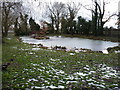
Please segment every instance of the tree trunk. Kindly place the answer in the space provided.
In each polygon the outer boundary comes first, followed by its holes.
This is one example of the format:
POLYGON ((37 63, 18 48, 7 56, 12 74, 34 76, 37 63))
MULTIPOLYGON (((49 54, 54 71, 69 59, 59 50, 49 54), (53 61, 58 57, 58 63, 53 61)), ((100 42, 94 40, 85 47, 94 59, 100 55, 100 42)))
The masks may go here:
POLYGON ((6 23, 5 21, 3 28, 4 26, 3 31, 3 37, 7 37, 8 35, 8 30, 9 28, 7 19, 6 18, 6 23))

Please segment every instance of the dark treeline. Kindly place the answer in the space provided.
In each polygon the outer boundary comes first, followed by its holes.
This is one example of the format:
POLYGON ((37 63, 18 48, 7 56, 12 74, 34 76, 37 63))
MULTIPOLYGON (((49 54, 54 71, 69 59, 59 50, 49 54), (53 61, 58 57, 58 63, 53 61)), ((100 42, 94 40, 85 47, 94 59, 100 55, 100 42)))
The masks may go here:
POLYGON ((94 31, 93 32, 91 28, 92 24, 92 21, 89 20, 89 21, 85 19, 80 16, 79 16, 77 21, 73 20, 74 21, 70 22, 69 19, 68 20, 63 17, 61 21, 61 27, 58 31, 57 33, 56 33, 55 29, 52 29, 55 27, 52 27, 52 24, 49 24, 49 33, 51 34, 52 33, 57 34, 68 34, 75 35, 73 34, 85 35, 89 35, 93 33, 94 31))
POLYGON ((32 17, 29 19, 28 20, 28 16, 26 13, 25 15, 21 14, 19 18, 16 18, 16 20, 14 24, 14 31, 16 36, 18 36, 29 35, 31 32, 36 31, 40 31, 41 29, 40 30, 40 25, 38 25, 32 17))
POLYGON ((103 0, 102 4, 104 5, 100 5, 97 1, 93 1, 93 7, 95 8, 91 9, 87 9, 91 11, 91 20, 86 20, 88 19, 83 18, 83 16, 78 16, 76 21, 75 19, 78 14, 79 9, 80 11, 81 4, 70 3, 64 4, 61 2, 55 2, 52 4, 48 5, 49 17, 51 21, 52 22, 48 25, 49 27, 49 33, 62 34, 68 34, 75 35, 73 34, 86 35, 101 36, 105 35, 105 30, 109 30, 106 28, 104 28, 105 23, 109 21, 111 17, 116 15, 117 14, 113 14, 109 16, 108 17, 106 20, 103 20, 103 19, 105 15, 105 6, 106 4, 103 0))
POLYGON ((118 36, 119 30, 112 28, 114 27, 107 28, 109 27, 105 27, 102 29, 102 33, 101 35, 99 31, 98 33, 98 29, 94 30, 96 29, 92 29, 94 28, 94 24, 92 20, 88 20, 84 18, 81 16, 79 16, 75 22, 75 19, 72 23, 68 23, 70 22, 66 19, 62 18, 61 23, 61 27, 58 31, 57 33, 56 32, 54 28, 53 30, 54 26, 53 28, 51 22, 49 25, 48 23, 49 34, 67 34, 76 35, 85 35, 100 36, 104 36, 102 35, 107 36, 118 36), (72 32, 70 29, 69 25, 72 25, 72 32))
POLYGON ((2 14, 2 24, 1 22, 2 26, 2 36, 3 38, 8 36, 8 31, 10 30, 14 30, 15 35, 17 36, 24 35, 28 35, 33 31, 39 31, 40 29, 40 27, 31 16, 31 18, 29 18, 29 15, 25 13, 25 11, 23 9, 22 3, 20 2, 4 2, 2 3, 1 1, 0 7, 2 14))
MULTIPOLYGON (((80 10, 82 6, 80 3, 77 3, 77 4, 73 2, 69 3, 56 2, 47 5, 47 9, 46 9, 47 14, 44 15, 49 18, 49 22, 46 21, 44 22, 47 22, 47 27, 49 35, 50 34, 68 34, 75 35, 73 34, 84 35, 88 35, 101 36, 105 35, 105 31, 108 30, 106 31, 110 30, 108 28, 104 28, 105 23, 108 22, 111 17, 115 15, 116 14, 114 14, 110 16, 105 20, 103 20, 103 19, 105 15, 105 3, 103 0, 102 4, 103 2, 102 7, 97 1, 93 1, 93 8, 88 10, 92 11, 91 12, 91 20, 88 20, 84 18, 83 17, 78 15, 80 10), (77 21, 76 19, 77 17, 77 21)), ((8 35, 8 32, 12 26, 13 30, 14 28, 15 34, 15 35, 19 36, 20 35, 28 35, 33 31, 38 31, 43 30, 41 29, 39 24, 37 24, 33 18, 29 18, 29 14, 28 13, 26 14, 22 8, 22 3, 13 3, 5 2, 1 4, 2 16, 2 36, 5 37, 8 35)), ((120 28, 120 16, 118 13, 118 20, 117 25, 118 23, 118 28, 120 28)))

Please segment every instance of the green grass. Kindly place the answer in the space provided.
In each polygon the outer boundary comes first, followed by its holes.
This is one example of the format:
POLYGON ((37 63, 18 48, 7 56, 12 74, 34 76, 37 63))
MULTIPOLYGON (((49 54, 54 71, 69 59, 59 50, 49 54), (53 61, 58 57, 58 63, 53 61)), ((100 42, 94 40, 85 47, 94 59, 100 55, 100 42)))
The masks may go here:
POLYGON ((35 86, 39 87, 56 86, 56 87, 63 86, 64 88, 68 88, 71 84, 74 88, 80 88, 78 89, 86 88, 90 89, 95 88, 99 89, 108 88, 106 89, 111 88, 118 87, 118 81, 120 78, 117 71, 111 69, 107 69, 108 65, 110 67, 115 67, 119 66, 118 59, 119 61, 118 54, 112 53, 108 54, 108 55, 100 53, 84 53, 82 52, 78 53, 72 52, 75 54, 71 55, 70 54, 71 52, 58 51, 42 49, 38 50, 32 50, 33 46, 21 42, 15 37, 11 36, 10 38, 5 38, 5 43, 3 43, 2 62, 4 65, 6 62, 10 62, 11 64, 12 65, 8 66, 7 70, 2 72, 2 80, 3 88, 35 88, 35 86), (102 76, 109 75, 109 78, 105 77, 102 76), (10 61, 10 59, 14 59, 14 61, 10 61), (104 70, 100 68, 104 68, 106 70, 104 70), (101 66, 99 65, 102 64, 101 66), (83 74, 85 75, 80 75, 83 74))

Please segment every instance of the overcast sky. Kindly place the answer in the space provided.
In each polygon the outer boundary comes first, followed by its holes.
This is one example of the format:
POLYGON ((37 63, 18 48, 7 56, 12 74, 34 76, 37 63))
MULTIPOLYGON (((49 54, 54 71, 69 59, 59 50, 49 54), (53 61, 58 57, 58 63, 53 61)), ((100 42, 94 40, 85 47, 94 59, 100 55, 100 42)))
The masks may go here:
MULTIPOLYGON (((73 1, 77 4, 79 1, 83 6, 87 6, 85 7, 90 8, 92 4, 92 0, 23 0, 23 3, 24 7, 28 10, 26 11, 31 11, 31 15, 36 21, 38 24, 40 21, 41 20, 47 20, 47 17, 44 16, 47 16, 42 13, 45 13, 45 9, 46 7, 45 3, 51 2, 52 3, 56 1, 59 2, 67 3, 68 2, 73 2, 73 1)), ((109 4, 106 4, 105 11, 106 9, 105 13, 105 17, 104 17, 105 19, 109 17, 111 15, 115 13, 118 13, 118 4, 119 0, 104 0, 109 4)), ((85 9, 86 8, 81 7, 81 8, 77 16, 82 16, 87 19, 91 19, 91 13, 90 11, 85 9)), ((116 27, 118 26, 114 24, 117 22, 117 17, 112 17, 109 22, 104 25, 109 27, 111 27, 109 26, 116 27)), ((98 0, 98 2, 102 2, 102 0, 98 0)))

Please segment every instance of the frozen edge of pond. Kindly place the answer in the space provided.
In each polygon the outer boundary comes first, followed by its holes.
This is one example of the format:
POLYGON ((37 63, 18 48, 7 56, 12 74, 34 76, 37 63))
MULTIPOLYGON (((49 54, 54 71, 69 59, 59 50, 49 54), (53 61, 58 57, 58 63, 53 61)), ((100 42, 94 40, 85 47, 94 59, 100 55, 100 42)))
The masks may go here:
MULTIPOLYGON (((35 43, 35 42, 32 42, 33 43, 29 42, 31 39, 32 41, 37 41, 37 39, 31 38, 32 37, 24 36, 24 37, 20 37, 24 43, 28 43, 28 44, 36 44, 36 47, 40 48, 37 45, 41 44, 42 45, 40 42, 37 42, 35 43)), ((70 50, 75 51, 76 53, 79 53, 79 52, 86 52, 90 50, 92 51, 91 49, 84 49, 84 48, 80 48, 79 50, 78 48, 70 48, 70 49, 66 48, 66 51, 70 51, 70 50)), ((103 53, 103 54, 109 54, 109 52, 107 51, 107 49, 102 50, 101 53, 103 53)), ((53 49, 54 47, 51 46, 51 47, 46 47, 47 49, 53 49)), ((56 50, 61 50, 59 47, 58 49, 56 48, 56 50)), ((119 53, 119 51, 115 51, 115 53, 119 53)), ((55 36, 52 37, 55 38, 55 36)), ((44 48, 45 46, 42 46, 44 48)), ((36 50, 38 50, 37 48, 36 50)), ((94 50, 93 52, 95 52, 94 50)), ((97 51, 100 52, 100 51, 97 51)), ((61 38, 61 37, 60 38, 61 38)), ((35 46, 35 45, 34 45, 35 46)), ((35 50, 35 49, 34 49, 35 50)))

